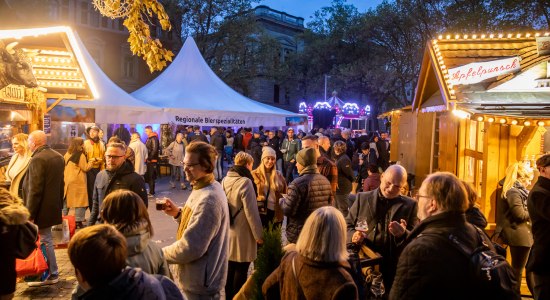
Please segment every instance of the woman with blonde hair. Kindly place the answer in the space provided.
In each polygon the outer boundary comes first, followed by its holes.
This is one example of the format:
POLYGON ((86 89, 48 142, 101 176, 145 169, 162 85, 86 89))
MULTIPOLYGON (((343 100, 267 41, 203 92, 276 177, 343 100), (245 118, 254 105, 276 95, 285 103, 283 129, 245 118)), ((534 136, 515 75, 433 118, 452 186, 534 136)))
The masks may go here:
POLYGON ((257 199, 260 212, 261 221, 265 229, 272 220, 274 224, 280 224, 283 220, 283 213, 278 201, 287 190, 287 186, 285 178, 282 173, 276 170, 275 166, 276 158, 276 154, 275 150, 267 146, 262 148, 261 162, 259 166, 251 172, 257 189, 257 199))
POLYGON ((20 133, 13 136, 12 141, 12 146, 14 151, 14 155, 12 156, 6 169, 5 176, 6 180, 10 182, 9 191, 21 197, 22 197, 22 180, 26 172, 30 162, 32 154, 28 147, 28 134, 20 133))
POLYGON ((227 279, 225 289, 227 299, 232 299, 241 288, 247 279, 248 271, 251 262, 255 260, 257 256, 257 244, 263 244, 263 238, 262 225, 258 210, 256 199, 257 195, 250 170, 252 169, 253 159, 250 154, 240 151, 235 157, 235 165, 228 170, 227 175, 221 183, 227 198, 229 209, 230 226, 229 229, 229 250, 227 279))
POLYGON ((267 278, 262 287, 262 291, 266 299, 349 299, 358 299, 358 291, 350 272, 350 266, 347 261, 348 253, 346 249, 346 223, 342 214, 335 207, 325 206, 314 211, 307 219, 297 241, 294 251, 288 251, 283 258, 279 267, 267 278))
POLYGON ((85 212, 88 205, 87 180, 86 172, 90 170, 92 166, 92 162, 87 162, 86 156, 83 151, 84 141, 81 137, 76 137, 71 140, 67 153, 64 156, 65 165, 64 174, 64 202, 63 215, 67 215, 70 208, 75 208, 75 219, 77 228, 82 228, 85 217, 85 212))
POLYGON ((520 163, 516 162, 508 167, 506 171, 506 175, 503 186, 501 197, 497 205, 497 225, 495 232, 500 233, 505 243, 509 245, 511 256, 511 265, 515 271, 518 284, 516 288, 519 291, 521 283, 522 273, 527 261, 529 255, 530 249, 533 244, 533 237, 531 233, 531 224, 529 214, 527 207, 527 200, 529 192, 526 188, 531 185, 531 181, 533 178, 533 170, 520 163))

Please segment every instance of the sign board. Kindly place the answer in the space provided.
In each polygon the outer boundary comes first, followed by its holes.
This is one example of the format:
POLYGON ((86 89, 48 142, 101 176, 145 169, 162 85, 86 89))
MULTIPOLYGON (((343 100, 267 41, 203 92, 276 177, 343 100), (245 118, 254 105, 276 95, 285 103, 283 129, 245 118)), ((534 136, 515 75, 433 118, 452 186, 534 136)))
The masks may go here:
POLYGON ((44 117, 43 126, 43 130, 45 134, 51 134, 51 116, 47 114, 45 114, 44 117))
POLYGON ((454 85, 465 85, 474 84, 490 78, 512 73, 519 71, 521 68, 520 63, 521 57, 516 56, 509 58, 484 62, 477 62, 454 68, 449 69, 449 81, 454 85))
POLYGON ((308 124, 308 120, 307 116, 295 116, 293 117, 286 117, 286 126, 305 126, 308 124))
POLYGON ((25 101, 25 87, 21 85, 9 85, 0 90, 0 100, 15 102, 24 103, 25 101))
POLYGON ((537 37, 536 39, 538 55, 540 56, 543 55, 550 54, 550 37, 537 37))

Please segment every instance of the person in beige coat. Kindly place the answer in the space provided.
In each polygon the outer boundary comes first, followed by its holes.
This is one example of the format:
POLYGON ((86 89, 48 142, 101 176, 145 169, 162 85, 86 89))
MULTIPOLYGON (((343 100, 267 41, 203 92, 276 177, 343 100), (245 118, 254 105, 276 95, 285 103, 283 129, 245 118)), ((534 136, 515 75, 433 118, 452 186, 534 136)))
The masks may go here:
POLYGON ((31 158, 31 152, 28 147, 28 134, 20 133, 13 136, 12 141, 12 146, 15 153, 11 158, 6 170, 5 176, 7 181, 10 181, 10 186, 9 191, 21 197, 22 195, 22 180, 26 172, 30 162, 31 158))
POLYGON ((85 217, 85 212, 88 205, 87 179, 86 172, 92 168, 92 162, 87 162, 86 156, 83 151, 84 139, 77 137, 72 139, 67 152, 64 156, 65 165, 64 174, 64 201, 63 215, 67 215, 70 208, 75 208, 75 219, 77 228, 82 228, 85 217))
POLYGON ((238 292, 246 281, 249 267, 251 262, 255 260, 257 255, 257 244, 263 244, 263 237, 262 226, 256 200, 256 194, 250 171, 254 161, 251 155, 244 152, 239 152, 235 158, 235 165, 229 169, 227 176, 222 180, 222 185, 228 200, 230 218, 229 239, 229 257, 227 278, 225 289, 227 299, 233 299, 234 295, 238 292))

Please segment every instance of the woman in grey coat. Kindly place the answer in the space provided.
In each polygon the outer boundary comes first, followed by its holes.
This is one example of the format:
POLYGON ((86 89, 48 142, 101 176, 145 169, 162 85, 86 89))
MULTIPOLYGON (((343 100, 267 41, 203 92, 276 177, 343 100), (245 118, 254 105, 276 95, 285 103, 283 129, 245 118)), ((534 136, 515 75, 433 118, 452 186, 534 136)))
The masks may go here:
POLYGON ((533 238, 531 230, 531 223, 527 206, 527 200, 529 192, 526 188, 530 185, 533 178, 533 171, 520 163, 514 163, 507 168, 501 198, 497 208, 497 225, 496 232, 500 232, 504 241, 509 245, 511 256, 511 264, 516 273, 517 283, 518 281, 517 290, 519 291, 521 283, 522 273, 527 261, 529 255, 530 249, 533 244, 533 238))
POLYGON ((257 244, 263 244, 263 238, 262 225, 258 209, 252 176, 250 171, 253 164, 253 159, 251 155, 244 152, 239 152, 235 158, 235 165, 229 169, 227 176, 222 180, 222 185, 228 200, 230 218, 229 241, 229 258, 227 279, 225 290, 227 299, 233 299, 234 295, 239 291, 247 279, 248 270, 251 262, 255 260, 257 255, 257 244))

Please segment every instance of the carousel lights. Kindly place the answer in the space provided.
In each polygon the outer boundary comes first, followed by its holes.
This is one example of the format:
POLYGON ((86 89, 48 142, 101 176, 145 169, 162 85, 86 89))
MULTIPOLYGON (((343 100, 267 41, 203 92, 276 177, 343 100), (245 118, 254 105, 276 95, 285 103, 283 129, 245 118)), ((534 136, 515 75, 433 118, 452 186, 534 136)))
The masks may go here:
POLYGON ((298 108, 299 113, 306 113, 307 111, 307 104, 304 102, 300 102, 299 105, 299 110, 298 108))
POLYGON ((313 108, 316 109, 325 109, 329 110, 333 108, 331 106, 328 102, 324 102, 318 101, 320 102, 316 102, 313 108))

